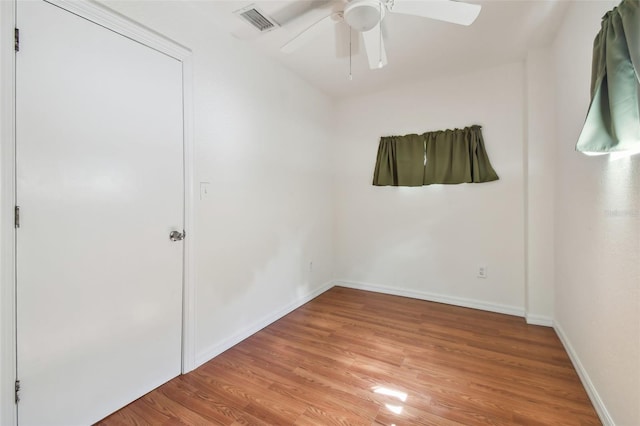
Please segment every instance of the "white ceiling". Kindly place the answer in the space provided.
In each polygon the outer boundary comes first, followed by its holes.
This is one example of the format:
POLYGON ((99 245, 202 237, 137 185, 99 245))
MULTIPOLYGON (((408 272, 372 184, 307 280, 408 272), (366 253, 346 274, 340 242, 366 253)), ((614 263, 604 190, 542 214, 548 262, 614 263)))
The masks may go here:
POLYGON ((352 58, 353 81, 348 79, 349 71, 348 43, 337 47, 335 31, 329 31, 310 42, 303 48, 291 54, 280 53, 280 47, 305 28, 328 14, 331 8, 341 8, 343 0, 332 1, 318 0, 273 1, 265 0, 220 0, 195 2, 195 6, 225 32, 233 33, 262 53, 275 59, 310 83, 331 96, 339 98, 379 91, 396 84, 409 82, 416 79, 435 78, 448 74, 464 72, 523 59, 528 49, 548 44, 553 38, 568 6, 568 1, 550 0, 472 0, 468 2, 483 5, 480 15, 472 25, 467 27, 424 18, 389 13, 385 18, 385 41, 389 63, 384 69, 370 70, 361 41, 359 53, 352 58), (260 34, 232 12, 254 2, 263 12, 281 24, 281 28, 260 34))
MULTIPOLYGON (((328 15, 332 9, 342 10, 347 0, 176 0, 162 2, 157 0, 99 0, 107 5, 136 19, 153 15, 169 24, 176 19, 187 20, 190 26, 213 25, 224 33, 233 34, 257 54, 268 55, 331 97, 342 98, 376 92, 396 85, 453 74, 457 74, 524 59, 529 49, 547 45, 552 41, 566 11, 570 0, 467 0, 483 7, 475 23, 467 27, 419 17, 389 13, 384 20, 385 43, 389 64, 382 69, 370 70, 362 43, 352 59, 353 80, 349 80, 348 36, 341 38, 346 42, 337 47, 335 31, 330 29, 292 54, 283 54, 279 48, 313 23, 328 15), (281 25, 278 29, 261 34, 233 12, 252 4, 281 25)), ((211 34, 206 28, 191 28, 196 32, 211 34)), ((349 28, 344 25, 335 28, 349 28)))

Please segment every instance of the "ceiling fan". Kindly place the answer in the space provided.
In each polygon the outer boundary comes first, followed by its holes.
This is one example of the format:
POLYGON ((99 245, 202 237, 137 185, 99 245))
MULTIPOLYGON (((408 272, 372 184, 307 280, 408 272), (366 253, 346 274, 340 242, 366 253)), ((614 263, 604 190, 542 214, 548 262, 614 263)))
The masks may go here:
POLYGON ((371 69, 382 68, 388 63, 382 35, 381 25, 387 13, 394 13, 418 16, 463 25, 470 25, 477 17, 481 9, 481 5, 460 2, 452 0, 349 0, 339 2, 342 7, 333 11, 301 32, 280 48, 283 53, 291 53, 298 49, 312 39, 327 31, 335 25, 344 23, 352 30, 361 33, 369 63, 371 69))

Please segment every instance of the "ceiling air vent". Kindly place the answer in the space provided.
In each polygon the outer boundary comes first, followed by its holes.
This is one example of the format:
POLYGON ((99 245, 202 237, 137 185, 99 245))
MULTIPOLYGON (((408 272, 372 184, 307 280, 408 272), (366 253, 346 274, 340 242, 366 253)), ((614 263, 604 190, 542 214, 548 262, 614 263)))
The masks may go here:
POLYGON ((266 32, 270 31, 279 27, 277 23, 268 17, 253 5, 248 6, 235 12, 234 13, 242 18, 249 23, 259 31, 262 32, 266 32))

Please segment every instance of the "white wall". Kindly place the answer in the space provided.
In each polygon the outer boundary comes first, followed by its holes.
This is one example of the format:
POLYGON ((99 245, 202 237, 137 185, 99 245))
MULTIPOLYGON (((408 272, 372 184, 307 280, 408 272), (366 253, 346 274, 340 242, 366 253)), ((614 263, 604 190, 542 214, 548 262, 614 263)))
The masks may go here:
POLYGON ((530 324, 552 325, 554 288, 554 224, 555 146, 555 93, 552 51, 548 48, 531 50, 526 59, 526 133, 527 137, 525 161, 526 175, 526 247, 526 318, 530 324))
POLYGON ((341 102, 337 109, 338 143, 335 148, 336 174, 335 180, 336 212, 335 241, 336 278, 351 285, 367 288, 378 286, 388 291, 522 315, 524 311, 524 230, 523 168, 524 68, 523 63, 514 63, 459 76, 419 83, 341 102), (482 124, 486 148, 493 166, 500 177, 499 181, 481 184, 437 185, 413 188, 372 187, 372 178, 380 135, 398 135, 473 125, 482 124), (479 264, 488 266, 488 279, 476 278, 479 264))
POLYGON ((614 1, 580 2, 572 4, 555 45, 557 101, 557 147, 556 236, 555 319, 556 327, 571 352, 606 423, 629 425, 640 425, 640 155, 616 160, 611 156, 589 157, 573 151, 588 107, 593 39, 599 30, 601 16, 618 3, 614 1))
POLYGON ((194 65, 195 157, 196 187, 201 182, 209 182, 207 199, 196 199, 196 362, 203 363, 324 287, 332 279, 332 210, 330 152, 331 104, 328 98, 276 63, 252 51, 247 45, 215 29, 193 4, 178 2, 107 2, 107 5, 192 49, 194 65))

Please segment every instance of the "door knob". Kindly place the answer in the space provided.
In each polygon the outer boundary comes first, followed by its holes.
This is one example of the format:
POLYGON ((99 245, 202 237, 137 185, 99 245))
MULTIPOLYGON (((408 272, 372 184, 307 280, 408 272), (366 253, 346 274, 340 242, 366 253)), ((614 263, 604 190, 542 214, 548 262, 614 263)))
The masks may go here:
POLYGON ((173 232, 172 230, 169 236, 169 237, 171 241, 181 241, 185 238, 186 234, 187 233, 183 231, 182 233, 174 230, 173 232))

